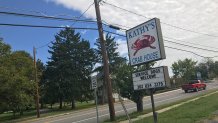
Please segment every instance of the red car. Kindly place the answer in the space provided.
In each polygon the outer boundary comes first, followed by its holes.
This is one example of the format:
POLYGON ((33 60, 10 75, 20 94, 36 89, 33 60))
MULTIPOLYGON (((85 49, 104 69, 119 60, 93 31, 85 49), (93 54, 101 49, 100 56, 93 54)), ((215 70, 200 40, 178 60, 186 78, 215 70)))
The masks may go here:
POLYGON ((185 92, 186 93, 190 90, 197 92, 200 90, 205 90, 206 88, 206 84, 201 80, 192 80, 187 84, 182 85, 182 88, 185 92))

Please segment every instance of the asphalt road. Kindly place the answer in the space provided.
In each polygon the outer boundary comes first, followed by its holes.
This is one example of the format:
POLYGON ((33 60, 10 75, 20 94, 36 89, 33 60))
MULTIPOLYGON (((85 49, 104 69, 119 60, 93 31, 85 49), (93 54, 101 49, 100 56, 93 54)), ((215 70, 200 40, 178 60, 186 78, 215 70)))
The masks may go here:
MULTIPOLYGON (((94 108, 88 108, 90 109, 86 109, 77 111, 67 114, 54 117, 44 118, 39 119, 34 121, 29 121, 32 123, 96 123, 96 109, 94 108)), ((213 89, 218 89, 218 82, 213 82, 215 83, 207 83, 207 89, 202 91, 197 92, 185 93, 180 89, 163 93, 154 95, 155 106, 159 106, 165 104, 178 101, 179 100, 184 99, 195 96, 213 89)), ((109 119, 109 115, 108 106, 106 105, 102 106, 99 106, 99 121, 101 122, 105 120, 109 119)), ((124 101, 125 105, 129 113, 136 111, 136 104, 130 101, 124 101)), ((125 113, 120 103, 115 103, 115 110, 116 116, 123 115, 125 115, 125 113)), ((146 96, 143 100, 144 109, 148 109, 151 108, 151 103, 149 95, 147 98, 146 96)))

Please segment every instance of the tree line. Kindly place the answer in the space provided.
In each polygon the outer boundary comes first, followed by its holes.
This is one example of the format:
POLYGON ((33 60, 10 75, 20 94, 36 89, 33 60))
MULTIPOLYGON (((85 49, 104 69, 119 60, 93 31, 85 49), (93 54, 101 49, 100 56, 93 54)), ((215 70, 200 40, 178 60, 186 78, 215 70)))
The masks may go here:
MULTIPOLYGON (((96 48, 93 48, 88 40, 83 39, 79 33, 70 28, 65 28, 55 35, 55 42, 52 43, 48 51, 51 55, 45 64, 38 59, 36 63, 37 67, 37 81, 39 82, 40 102, 42 108, 47 104, 52 105, 59 102, 59 109, 63 108, 63 103, 65 102, 70 103, 72 109, 76 109, 76 102, 82 102, 92 100, 94 99, 90 86, 91 82, 91 74, 95 72, 102 73, 102 80, 104 81, 103 65, 100 42, 98 39, 95 44, 96 48)), ((10 45, 6 44, 1 38, 0 43, 0 113, 7 111, 11 111, 15 114, 17 111, 22 115, 23 111, 30 109, 35 107, 35 89, 33 59, 31 55, 24 51, 12 51, 10 45)), ((135 91, 134 92, 131 74, 133 72, 149 69, 154 66, 155 62, 144 65, 133 67, 130 66, 127 59, 118 53, 118 45, 113 37, 109 34, 107 34, 105 39, 111 78, 114 92, 120 92, 121 96, 129 99, 135 102, 137 107, 137 111, 143 111, 143 97, 147 94, 145 90, 135 91)), ((212 78, 218 75, 218 63, 211 60, 197 64, 197 61, 193 61, 192 59, 185 59, 173 63, 172 67, 174 78, 194 79, 197 71, 201 72, 203 79, 212 78)), ((105 81, 103 85, 105 86, 105 81)))
POLYGON ((218 61, 213 61, 212 59, 208 58, 203 59, 201 62, 195 61, 196 60, 185 58, 187 59, 182 60, 178 60, 178 61, 173 63, 172 66, 172 70, 174 75, 173 78, 183 78, 185 82, 186 81, 196 79, 204 79, 202 80, 212 79, 218 76, 218 61), (197 77, 197 73, 200 73, 201 75, 201 77, 199 78, 197 77))

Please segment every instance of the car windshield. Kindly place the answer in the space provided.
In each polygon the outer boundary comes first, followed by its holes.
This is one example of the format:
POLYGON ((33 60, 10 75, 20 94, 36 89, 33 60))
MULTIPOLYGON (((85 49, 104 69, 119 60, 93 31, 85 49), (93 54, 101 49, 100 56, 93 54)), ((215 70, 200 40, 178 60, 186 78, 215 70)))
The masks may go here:
POLYGON ((198 83, 198 80, 193 80, 189 82, 189 84, 193 84, 198 83))

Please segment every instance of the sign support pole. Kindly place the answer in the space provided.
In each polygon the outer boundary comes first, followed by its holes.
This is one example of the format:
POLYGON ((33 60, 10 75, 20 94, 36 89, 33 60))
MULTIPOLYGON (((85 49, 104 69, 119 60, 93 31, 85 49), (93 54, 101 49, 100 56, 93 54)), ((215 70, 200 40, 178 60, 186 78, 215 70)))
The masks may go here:
POLYGON ((97 119, 96 117, 97 120, 97 123, 99 123, 99 119, 98 110, 98 101, 97 88, 95 88, 95 97, 96 109, 96 113, 97 117, 96 115, 97 119))
POLYGON ((155 107, 153 95, 153 90, 155 89, 150 89, 150 94, 152 106, 153 115, 154 119, 154 123, 157 123, 157 115, 155 111, 155 107))

